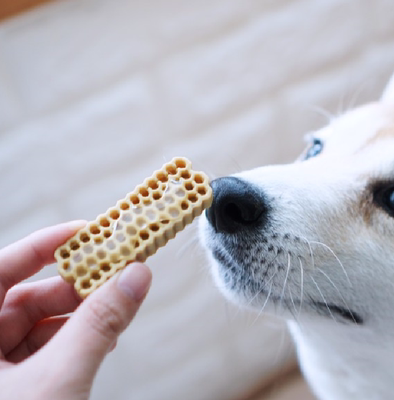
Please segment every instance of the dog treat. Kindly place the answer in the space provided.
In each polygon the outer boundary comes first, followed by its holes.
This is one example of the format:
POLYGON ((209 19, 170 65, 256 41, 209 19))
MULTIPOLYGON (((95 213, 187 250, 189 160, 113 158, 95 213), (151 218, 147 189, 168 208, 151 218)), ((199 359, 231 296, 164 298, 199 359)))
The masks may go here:
POLYGON ((164 245, 212 203, 212 190, 210 186, 208 177, 202 172, 196 172, 192 170, 190 161, 185 158, 176 157, 157 171, 141 185, 137 186, 134 191, 128 194, 114 206, 89 223, 55 251, 55 257, 58 263, 58 270, 61 276, 68 282, 73 284, 78 294, 84 298, 126 265, 133 261, 145 261, 147 257, 155 253, 159 247, 164 245))

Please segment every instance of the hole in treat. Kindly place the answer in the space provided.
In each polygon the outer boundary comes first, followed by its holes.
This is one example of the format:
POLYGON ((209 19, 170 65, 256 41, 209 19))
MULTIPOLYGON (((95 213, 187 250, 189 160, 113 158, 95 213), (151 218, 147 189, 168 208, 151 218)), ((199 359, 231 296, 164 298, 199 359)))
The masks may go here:
POLYGON ((147 210, 146 213, 146 217, 147 215, 148 219, 153 220, 156 218, 156 212, 153 210, 147 210))
POLYGON ((81 285, 83 289, 89 289, 91 287, 91 283, 88 281, 83 281, 81 285))
POLYGON ((121 220, 127 223, 131 222, 132 220, 132 218, 131 214, 127 213, 125 214, 123 214, 121 218, 121 220))
POLYGON ((186 201, 185 201, 181 203, 181 207, 183 211, 184 210, 188 209, 189 205, 186 201))
POLYGON ((90 238, 90 237, 87 233, 83 232, 85 233, 81 233, 80 236, 80 240, 85 243, 89 242, 90 238))
POLYGON ((79 249, 80 246, 78 242, 74 241, 73 240, 70 244, 70 246, 71 250, 75 250, 79 249))
POLYGON ((183 171, 181 175, 181 177, 185 179, 189 179, 190 177, 190 173, 187 171, 183 171))
POLYGON ((74 262, 81 262, 83 258, 81 254, 75 254, 72 258, 74 262))
POLYGON ((153 199, 155 200, 159 200, 161 197, 161 193, 159 192, 154 192, 153 195, 153 199))
POLYGON ((184 160, 180 159, 176 159, 175 161, 175 165, 179 168, 185 168, 186 166, 186 162, 184 160))
POLYGON ((64 262, 63 265, 63 269, 67 271, 68 269, 69 271, 70 266, 69 262, 64 262))
POLYGON ((196 195, 194 194, 189 194, 188 198, 190 202, 191 201, 193 203, 194 203, 198 200, 196 195))
POLYGON ((131 200, 132 204, 136 205, 139 204, 139 200, 140 201, 137 195, 133 194, 135 195, 131 195, 130 198, 130 202, 131 200))
POLYGON ((128 256, 131 254, 130 249, 128 247, 124 246, 122 246, 120 250, 120 251, 122 255, 127 257, 128 256))
POLYGON ((156 176, 159 181, 163 182, 167 182, 168 180, 168 176, 163 172, 158 172, 156 176))
POLYGON ((170 207, 169 213, 171 217, 175 218, 179 216, 179 210, 173 207, 171 209, 170 207))
POLYGON ((116 231, 122 230, 123 226, 119 221, 116 221, 115 225, 114 226, 113 230, 116 231))
POLYGON ((170 221, 167 219, 162 219, 160 222, 163 224, 168 224, 170 221))
POLYGON ((170 204, 174 203, 174 200, 172 196, 166 195, 164 198, 165 203, 170 204))
POLYGON ((96 244, 100 244, 103 243, 103 238, 101 237, 96 237, 95 236, 94 241, 96 244))
POLYGON ((101 259, 104 259, 106 257, 106 253, 105 251, 101 249, 102 250, 98 250, 97 253, 97 257, 101 259))
POLYGON ((110 250, 112 250, 116 248, 116 245, 113 240, 108 240, 106 243, 106 247, 110 250))
POLYGON ((120 205, 121 210, 125 210, 124 211, 129 209, 130 207, 128 203, 124 202, 123 201, 120 205))
POLYGON ((141 231, 139 236, 140 236, 142 240, 146 240, 149 239, 149 234, 148 232, 144 230, 145 231, 141 231))
POLYGON ((117 254, 112 254, 110 257, 110 262, 113 264, 119 263, 121 260, 119 259, 119 255, 117 254))
POLYGON ((110 223, 106 217, 104 217, 99 220, 101 221, 99 221, 101 226, 104 227, 109 227, 110 225, 110 223))
POLYGON ((184 197, 185 195, 185 191, 183 189, 179 189, 174 193, 179 197, 184 197))
POLYGON ((89 267, 91 268, 95 266, 96 266, 96 260, 93 258, 88 258, 86 262, 89 267))
POLYGON ((92 225, 90 228, 90 232, 95 235, 100 233, 100 228, 96 225, 92 225))
POLYGON ((121 242, 125 241, 126 238, 124 234, 120 233, 118 233, 115 238, 116 238, 117 241, 121 242))
POLYGON ((111 270, 111 268, 109 264, 107 263, 103 263, 100 265, 100 269, 105 272, 107 272, 111 270))
POLYGON ((196 174, 194 178, 195 182, 199 184, 203 183, 204 179, 200 174, 196 174))
POLYGON ((206 193, 206 189, 202 186, 198 188, 198 193, 201 195, 205 195, 206 193))
POLYGON ((168 165, 166 168, 166 171, 169 173, 167 174, 174 175, 177 173, 177 169, 176 167, 172 165, 168 165))
POLYGON ((62 251, 61 249, 60 256, 65 259, 69 257, 70 257, 70 253, 67 250, 63 249, 62 251))
POLYGON ((84 253, 89 254, 93 252, 93 246, 89 245, 85 245, 82 249, 84 253))
POLYGON ((143 217, 139 217, 136 222, 139 227, 142 228, 146 226, 147 225, 146 221, 143 217))
POLYGON ((142 195, 140 196, 147 197, 149 196, 149 192, 146 188, 142 187, 139 189, 139 193, 142 195))
POLYGON ((157 204, 156 202, 156 207, 159 211, 164 209, 165 208, 165 204, 162 202, 158 202, 157 204))
POLYGON ((143 202, 145 206, 148 206, 152 204, 151 200, 149 199, 145 199, 143 202))
POLYGON ((134 207, 133 209, 134 213, 138 215, 142 214, 143 210, 143 208, 141 207, 134 207))
POLYGON ((158 184, 155 180, 151 180, 148 182, 148 186, 152 189, 156 189, 158 188, 158 184))
POLYGON ((120 215, 118 210, 114 209, 110 211, 109 215, 111 219, 116 220, 118 219, 120 215))
POLYGON ((186 190, 190 191, 194 189, 194 186, 192 182, 187 182, 185 185, 186 190))
POLYGON ((153 232, 157 232, 160 228, 158 224, 152 224, 149 226, 150 230, 152 230, 153 232))
POLYGON ((105 238, 109 238, 112 234, 111 231, 107 230, 105 232, 104 230, 104 234, 103 232, 105 238))
POLYGON ((128 226, 126 230, 127 234, 131 236, 136 234, 137 233, 136 229, 132 226, 128 226))
POLYGON ((100 280, 101 276, 99 272, 95 272, 91 274, 91 278, 94 280, 100 280))
POLYGON ((134 248, 138 248, 140 244, 138 240, 134 240, 132 241, 132 245, 134 248))
POLYGON ((80 277, 86 275, 87 271, 83 266, 78 266, 76 270, 77 277, 78 276, 80 277))

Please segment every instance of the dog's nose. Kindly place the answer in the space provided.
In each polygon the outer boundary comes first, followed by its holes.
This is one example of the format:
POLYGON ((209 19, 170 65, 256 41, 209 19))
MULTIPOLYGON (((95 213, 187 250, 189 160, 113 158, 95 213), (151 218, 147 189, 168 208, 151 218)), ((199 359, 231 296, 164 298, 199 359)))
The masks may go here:
POLYGON ((213 202, 210 208, 206 212, 207 219, 214 228, 216 232, 229 233, 234 233, 245 228, 254 227, 259 223, 263 221, 267 210, 263 195, 250 184, 236 177, 224 177, 213 180, 211 184, 213 191, 213 202))

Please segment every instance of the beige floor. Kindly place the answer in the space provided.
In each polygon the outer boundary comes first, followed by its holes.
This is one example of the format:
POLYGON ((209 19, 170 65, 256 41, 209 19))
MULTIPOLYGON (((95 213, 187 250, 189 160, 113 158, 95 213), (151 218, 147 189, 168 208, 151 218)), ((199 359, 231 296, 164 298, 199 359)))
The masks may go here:
POLYGON ((311 392, 299 371, 295 369, 295 371, 288 374, 284 377, 273 383, 259 393, 247 400, 316 400, 316 399, 311 392))

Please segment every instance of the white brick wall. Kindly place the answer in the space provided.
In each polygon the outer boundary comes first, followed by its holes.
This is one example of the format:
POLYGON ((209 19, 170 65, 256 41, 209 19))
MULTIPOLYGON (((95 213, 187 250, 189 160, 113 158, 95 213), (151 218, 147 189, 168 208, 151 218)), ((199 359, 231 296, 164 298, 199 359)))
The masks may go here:
MULTIPOLYGON (((203 0, 196 2, 177 0, 130 1, 126 0, 61 0, 0 24, 0 218, 3 228, 0 233, 0 245, 4 245, 40 227, 73 218, 92 218, 112 204, 173 155, 186 155, 213 177, 264 164, 293 160, 302 148, 301 134, 325 123, 325 118, 313 111, 313 106, 319 106, 334 114, 351 104, 376 99, 394 68, 394 17, 391 0, 203 0)), ((121 339, 117 349, 104 364, 93 393, 93 399, 194 400, 233 400, 242 398, 252 388, 263 384, 272 371, 281 370, 293 353, 281 327, 268 327, 265 319, 242 313, 225 303, 209 279, 205 262, 198 249, 178 255, 180 248, 197 237, 192 227, 150 260, 155 279, 151 294, 134 324, 121 339)), ((39 276, 54 275, 54 269, 50 267, 39 276)))

